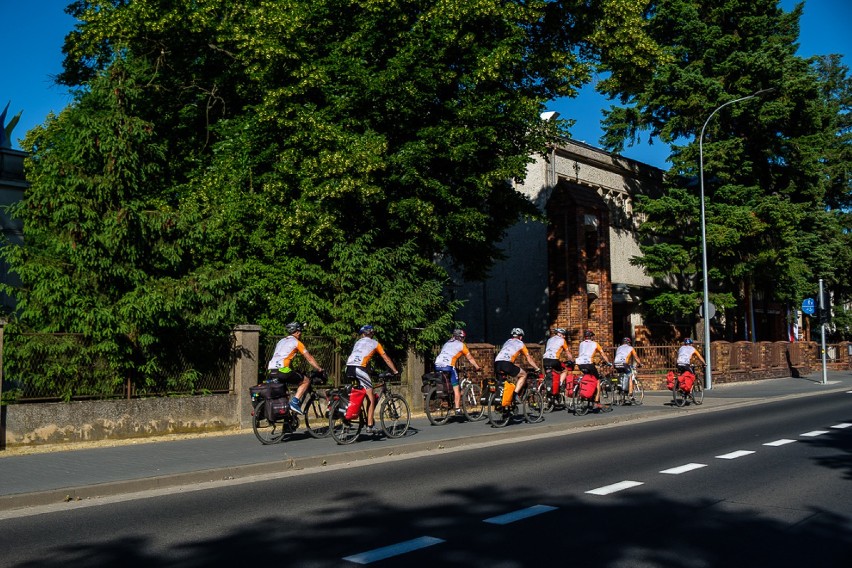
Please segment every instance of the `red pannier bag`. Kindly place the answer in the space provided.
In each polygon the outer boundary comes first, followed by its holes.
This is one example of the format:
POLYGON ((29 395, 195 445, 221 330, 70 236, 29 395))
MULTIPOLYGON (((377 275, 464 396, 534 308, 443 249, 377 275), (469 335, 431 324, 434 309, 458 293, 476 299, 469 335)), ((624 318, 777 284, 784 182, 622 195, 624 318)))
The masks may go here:
POLYGON ((556 395, 559 391, 560 373, 555 371, 551 371, 552 384, 551 389, 551 394, 556 395))
POLYGON ((685 371, 679 378, 679 384, 681 389, 685 392, 691 392, 695 379, 695 377, 693 373, 689 371, 685 371))
POLYGON ((598 380, 593 375, 584 375, 580 382, 579 396, 585 399, 593 399, 596 393, 598 380))
POLYGON ((363 400, 366 395, 366 389, 361 387, 356 387, 351 390, 349 397, 349 403, 345 415, 345 420, 351 420, 357 417, 361 405, 363 400))
POLYGON ((669 391, 674 389, 674 385, 675 375, 673 371, 669 371, 666 378, 666 387, 669 391))
POLYGON ((566 391, 568 395, 573 395, 573 393, 577 380, 573 374, 574 373, 569 373, 566 379, 566 391))

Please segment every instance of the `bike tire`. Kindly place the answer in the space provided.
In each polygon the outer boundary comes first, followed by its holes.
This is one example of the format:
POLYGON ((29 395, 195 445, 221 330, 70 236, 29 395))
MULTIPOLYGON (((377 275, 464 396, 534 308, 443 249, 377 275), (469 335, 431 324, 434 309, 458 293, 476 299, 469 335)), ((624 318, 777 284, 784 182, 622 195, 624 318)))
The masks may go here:
POLYGON ((528 423, 539 423, 544 419, 544 415, 546 403, 545 403, 541 393, 537 390, 530 389, 524 396, 523 401, 523 411, 525 419, 528 423))
POLYGON ((573 404, 574 414, 577 416, 582 416, 587 414, 591 408, 592 402, 579 396, 579 393, 575 393, 573 399, 573 404))
POLYGON ((329 426, 332 438, 340 445, 347 445, 353 443, 359 436, 364 424, 362 411, 355 419, 349 420, 344 419, 345 409, 341 407, 339 402, 335 402, 330 409, 329 426))
POLYGON ((305 428, 310 436, 317 439, 321 439, 330 436, 331 432, 329 417, 329 408, 327 399, 325 397, 312 394, 306 402, 304 409, 304 416, 305 428))
POLYGON ((676 378, 673 390, 673 401, 676 407, 682 407, 686 405, 687 401, 688 394, 681 389, 679 381, 676 378))
POLYGON ((427 417, 431 424, 437 426, 446 424, 450 419, 452 408, 449 402, 445 396, 439 395, 436 388, 432 387, 424 398, 424 410, 427 417))
POLYGON ((381 427, 386 436, 390 438, 400 438, 406 435, 409 429, 411 416, 409 405, 402 395, 394 393, 385 397, 380 406, 380 421, 381 427))
POLYGON ((645 392, 643 387, 640 381, 634 377, 632 380, 633 382, 633 393, 631 401, 631 404, 641 406, 644 401, 645 392))
POLYGON ((510 407, 505 407, 501 404, 502 400, 502 393, 498 391, 489 397, 488 412, 489 420, 492 426, 492 427, 499 428, 505 427, 511 419, 513 412, 510 407))
POLYGON ((470 421, 474 421, 484 420, 487 416, 487 404, 483 404, 483 395, 481 386, 476 383, 470 383, 465 388, 462 394, 462 407, 465 418, 470 421))
POLYGON ((261 400, 253 410, 252 423, 252 427, 255 437, 264 445, 270 445, 278 443, 282 440, 286 432, 283 422, 269 421, 266 417, 266 413, 265 408, 266 404, 266 400, 261 400))
POLYGON ((602 385, 601 389, 600 398, 600 411, 603 413, 610 412, 614 409, 613 404, 614 390, 613 392, 614 387, 611 382, 606 385, 602 385))
POLYGON ((553 395, 548 387, 544 382, 537 390, 542 398, 543 404, 542 409, 544 413, 551 413, 556 407, 559 395, 553 395))
POLYGON ((702 405, 704 398, 704 391, 703 387, 697 378, 695 382, 694 382, 692 390, 690 394, 691 400, 695 405, 702 405))

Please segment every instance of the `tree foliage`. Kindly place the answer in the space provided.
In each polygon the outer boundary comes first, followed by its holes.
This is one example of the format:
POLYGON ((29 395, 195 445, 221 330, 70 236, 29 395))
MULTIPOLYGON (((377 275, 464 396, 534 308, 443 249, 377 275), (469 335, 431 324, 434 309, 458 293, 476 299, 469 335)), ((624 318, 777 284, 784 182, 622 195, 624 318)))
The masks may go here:
POLYGON ((651 275, 699 273, 695 278, 681 277, 674 289, 663 292, 663 296, 684 295, 680 304, 669 298, 662 305, 683 309, 700 302, 700 226, 697 193, 699 182, 699 134, 704 130, 703 148, 707 239, 711 289, 727 295, 714 294, 713 300, 727 307, 735 299, 741 315, 751 289, 765 290, 769 299, 794 305, 813 292, 820 277, 835 287, 843 287, 852 266, 844 223, 848 223, 850 184, 848 169, 849 137, 849 75, 836 56, 806 60, 795 55, 801 6, 786 14, 775 0, 700 2, 696 0, 656 0, 649 15, 649 33, 670 57, 650 73, 637 73, 617 66, 600 88, 623 104, 606 112, 604 144, 617 151, 645 134, 673 145, 672 166, 667 176, 667 196, 641 204, 651 220, 642 257, 635 260, 651 275), (770 87, 773 91, 719 109, 722 105, 770 87))
POLYGON ((66 38, 64 70, 59 79, 78 93, 73 106, 28 136, 30 192, 16 213, 25 224, 26 247, 2 253, 21 278, 19 323, 38 331, 71 330, 103 338, 102 347, 122 371, 147 374, 152 361, 169 357, 168 345, 185 345, 244 321, 261 323, 270 333, 278 333, 293 318, 310 322, 311 332, 348 340, 361 323, 374 323, 389 346, 434 344, 450 329, 457 305, 442 296, 449 266, 472 278, 483 278, 499 254, 498 244, 508 226, 536 210, 510 183, 523 177, 528 161, 558 134, 558 126, 538 119, 547 100, 576 93, 602 56, 646 70, 660 53, 644 33, 644 4, 635 0, 502 1, 492 0, 271 0, 174 2, 162 0, 77 0, 67 10, 82 23, 66 38))

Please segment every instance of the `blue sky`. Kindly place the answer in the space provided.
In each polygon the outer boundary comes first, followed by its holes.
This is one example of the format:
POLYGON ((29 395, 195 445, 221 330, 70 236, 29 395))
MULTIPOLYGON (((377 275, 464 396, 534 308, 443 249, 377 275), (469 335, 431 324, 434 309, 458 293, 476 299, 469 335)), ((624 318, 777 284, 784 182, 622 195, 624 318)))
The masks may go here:
MULTIPOLYGON (((19 148, 18 140, 30 129, 44 121, 49 112, 58 112, 71 101, 64 88, 55 85, 51 79, 61 72, 62 54, 61 49, 65 35, 74 28, 75 21, 63 12, 69 0, 0 0, 0 20, 3 24, 3 63, 0 78, 0 111, 11 100, 6 121, 23 109, 22 117, 13 134, 13 147, 19 148)), ((807 0, 801 25, 799 54, 803 56, 834 53, 842 54, 846 65, 852 67, 852 33, 848 30, 852 19, 852 3, 848 0, 807 0)), ((610 106, 604 98, 596 94, 590 85, 576 100, 555 102, 550 109, 560 111, 561 116, 573 118, 577 121, 572 131, 574 139, 597 145, 601 134, 600 123, 601 109, 610 106)), ((665 169, 668 152, 663 144, 628 147, 623 155, 665 169)), ((796 4, 793 0, 781 0, 782 8, 789 10, 796 4)))

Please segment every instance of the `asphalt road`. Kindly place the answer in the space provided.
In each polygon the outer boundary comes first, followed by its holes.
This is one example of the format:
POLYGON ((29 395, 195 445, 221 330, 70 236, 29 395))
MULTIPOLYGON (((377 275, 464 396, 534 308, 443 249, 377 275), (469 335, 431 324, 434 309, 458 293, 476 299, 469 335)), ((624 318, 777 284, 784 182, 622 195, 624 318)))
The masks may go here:
POLYGON ((441 452, 423 452, 311 470, 275 473, 273 479, 258 478, 79 503, 69 508, 34 508, 0 519, 1 566, 173 566, 198 567, 246 565, 342 566, 372 563, 381 566, 646 566, 679 567, 736 566, 847 566, 852 543, 852 393, 827 393, 799 399, 783 399, 767 404, 721 408, 714 412, 681 413, 671 420, 625 421, 611 427, 552 432, 527 439, 492 440, 441 452))

